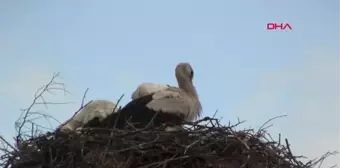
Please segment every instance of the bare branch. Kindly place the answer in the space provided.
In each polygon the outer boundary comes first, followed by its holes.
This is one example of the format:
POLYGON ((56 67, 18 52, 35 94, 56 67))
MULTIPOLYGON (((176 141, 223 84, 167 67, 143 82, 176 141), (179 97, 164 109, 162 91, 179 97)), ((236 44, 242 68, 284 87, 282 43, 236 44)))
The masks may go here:
POLYGON ((259 128, 257 132, 259 132, 264 129, 262 128, 267 124, 273 120, 277 119, 278 118, 285 117, 288 115, 279 115, 281 116, 277 116, 273 118, 272 118, 267 121, 259 128))
MULTIPOLYGON (((69 92, 65 89, 63 84, 58 82, 55 82, 55 79, 59 77, 59 73, 54 73, 52 77, 48 83, 44 85, 37 89, 36 93, 34 94, 34 98, 31 104, 28 108, 24 109, 21 109, 22 113, 15 123, 17 132, 16 140, 18 144, 21 138, 22 139, 21 135, 23 135, 22 129, 28 127, 25 127, 26 122, 34 125, 34 123, 32 123, 32 120, 40 118, 38 117, 30 118, 31 114, 40 115, 45 118, 49 123, 48 118, 51 118, 51 116, 47 115, 41 113, 41 114, 34 112, 32 112, 32 108, 36 105, 44 105, 46 109, 48 104, 67 104, 71 102, 58 103, 48 102, 47 102, 44 97, 45 92, 49 93, 53 90, 59 90, 64 91, 64 94, 69 92), (60 85, 64 88, 58 88, 54 86, 60 85)), ((30 128, 36 128, 31 126, 30 128)))

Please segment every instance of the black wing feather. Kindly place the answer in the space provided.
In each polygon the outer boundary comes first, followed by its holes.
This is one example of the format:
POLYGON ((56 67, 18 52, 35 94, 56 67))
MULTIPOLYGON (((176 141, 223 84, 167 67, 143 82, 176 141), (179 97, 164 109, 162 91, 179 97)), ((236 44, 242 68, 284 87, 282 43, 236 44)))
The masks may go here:
POLYGON ((167 113, 160 111, 155 111, 146 107, 147 103, 153 100, 152 98, 153 94, 148 94, 150 95, 143 96, 130 102, 123 108, 119 111, 115 113, 115 112, 106 117, 101 123, 97 118, 88 122, 84 127, 91 127, 112 128, 115 126, 119 129, 123 129, 126 125, 126 121, 129 120, 129 123, 133 124, 135 128, 145 128, 151 121, 151 126, 159 126, 165 123, 173 125, 180 125, 183 120, 183 116, 180 116, 173 113, 167 113))

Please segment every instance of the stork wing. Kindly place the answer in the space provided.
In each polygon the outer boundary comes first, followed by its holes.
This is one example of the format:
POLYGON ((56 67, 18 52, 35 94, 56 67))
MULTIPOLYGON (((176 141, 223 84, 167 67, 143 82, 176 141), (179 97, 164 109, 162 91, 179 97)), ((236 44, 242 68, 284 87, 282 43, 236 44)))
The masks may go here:
POLYGON ((154 93, 158 91, 163 90, 170 87, 169 85, 161 84, 147 83, 143 83, 138 86, 138 87, 133 93, 131 97, 132 100, 134 100, 140 97, 145 96, 149 94, 154 93))
POLYGON ((156 92, 153 96, 153 100, 148 103, 147 106, 149 108, 156 111, 160 111, 168 113, 174 113, 179 114, 184 116, 182 117, 189 115, 191 110, 190 108, 190 104, 191 102, 185 94, 180 91, 182 90, 176 90, 179 88, 169 88, 164 90, 156 92))
POLYGON ((138 87, 133 93, 131 96, 132 101, 133 100, 137 99, 138 95, 138 90, 139 92, 138 87))

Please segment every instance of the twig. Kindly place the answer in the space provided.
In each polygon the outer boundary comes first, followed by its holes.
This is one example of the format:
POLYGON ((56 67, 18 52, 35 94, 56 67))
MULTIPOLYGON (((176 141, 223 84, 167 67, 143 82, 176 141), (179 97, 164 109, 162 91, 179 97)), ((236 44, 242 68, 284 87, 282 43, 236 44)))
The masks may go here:
POLYGON ((6 140, 1 136, 0 135, 0 140, 5 143, 7 144, 5 145, 7 145, 13 149, 13 150, 17 151, 17 149, 13 146, 6 140))
MULTIPOLYGON (((115 123, 113 128, 116 128, 118 121, 119 117, 120 119, 120 114, 118 111, 118 114, 115 120, 115 123)), ((118 105, 124 96, 124 94, 122 94, 118 100, 115 107, 113 108, 115 109, 112 109, 115 110, 118 105)), ((112 114, 114 113, 114 110, 113 113, 112 114)))
POLYGON ((81 110, 84 106, 84 101, 86 96, 89 89, 90 88, 87 88, 83 95, 82 100, 81 106, 80 108, 81 110))
POLYGON ((189 158, 191 156, 184 155, 186 156, 182 156, 180 157, 167 159, 163 161, 153 163, 140 167, 141 168, 147 168, 151 166, 158 165, 160 165, 166 163, 170 161, 173 161, 183 159, 189 158))
POLYGON ((77 111, 72 115, 72 117, 67 120, 57 128, 57 130, 61 128, 74 118, 81 110, 92 102, 92 100, 87 103, 84 105, 84 101, 86 97, 87 93, 89 89, 90 88, 87 88, 82 97, 82 100, 81 105, 77 111))
POLYGON ((185 148, 184 154, 186 154, 188 149, 194 145, 201 141, 201 139, 197 140, 192 143, 185 148))
POLYGON ((267 121, 259 128, 257 132, 260 132, 266 124, 272 121, 273 120, 274 120, 278 118, 285 117, 288 115, 279 115, 281 116, 277 116, 273 118, 272 118, 267 121))
MULTIPOLYGON (((43 104, 47 107, 46 105, 48 104, 45 100, 43 96, 44 93, 50 90, 57 89, 55 88, 50 88, 50 86, 56 84, 61 84, 59 83, 55 83, 54 81, 59 75, 59 73, 54 73, 52 79, 45 85, 39 88, 35 94, 33 101, 30 106, 21 113, 20 117, 17 121, 16 123, 17 127, 17 133, 16 139, 17 143, 19 143, 21 135, 22 135, 22 129, 27 121, 30 112, 34 105, 39 104, 43 104), (23 116, 22 122, 20 124, 19 119, 23 116), (41 98, 43 102, 37 102, 39 98, 41 98)), ((67 93, 66 89, 62 88, 64 89, 59 88, 59 90, 63 90, 65 94, 66 91, 67 93)))

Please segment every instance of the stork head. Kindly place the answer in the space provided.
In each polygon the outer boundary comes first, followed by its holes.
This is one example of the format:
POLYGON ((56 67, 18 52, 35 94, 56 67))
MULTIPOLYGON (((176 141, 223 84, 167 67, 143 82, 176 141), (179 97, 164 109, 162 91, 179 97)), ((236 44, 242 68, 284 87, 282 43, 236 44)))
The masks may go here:
POLYGON ((183 62, 178 64, 177 65, 175 71, 176 77, 180 80, 188 80, 192 81, 193 77, 194 77, 194 73, 193 69, 189 63, 183 62))

